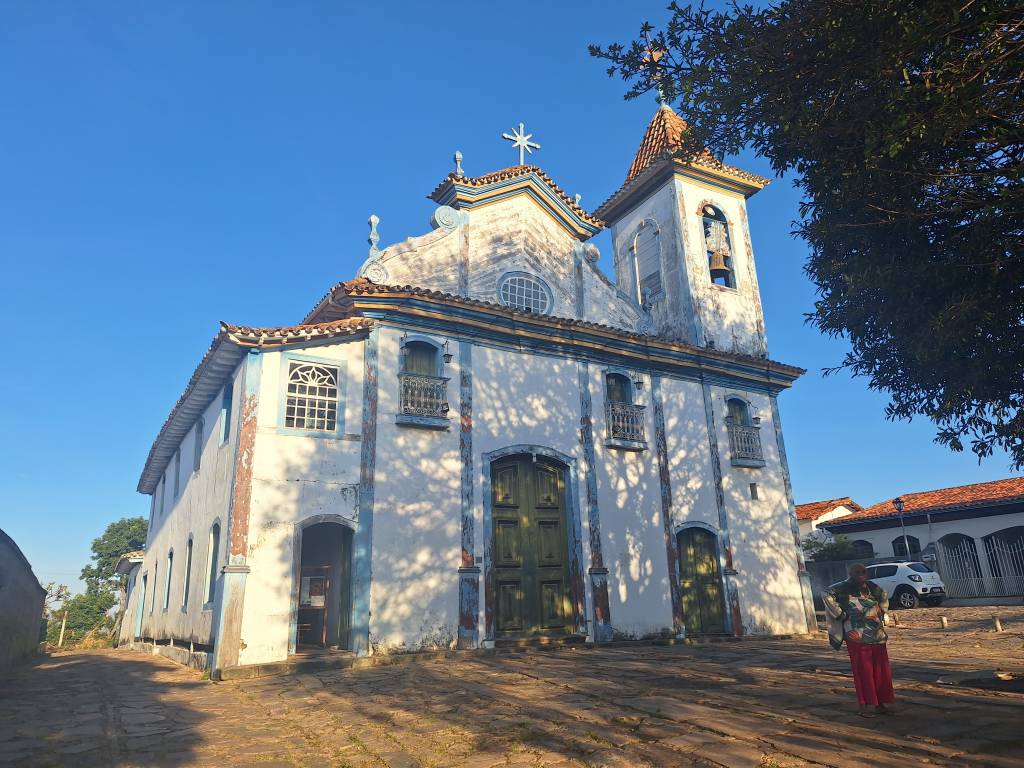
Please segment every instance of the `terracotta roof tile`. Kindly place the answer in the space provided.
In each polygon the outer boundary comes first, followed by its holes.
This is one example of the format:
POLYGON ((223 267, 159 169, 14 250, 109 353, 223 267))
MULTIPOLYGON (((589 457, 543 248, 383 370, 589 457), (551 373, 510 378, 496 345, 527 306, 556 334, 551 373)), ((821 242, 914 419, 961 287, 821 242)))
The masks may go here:
POLYGON ((849 497, 841 497, 836 499, 817 501, 795 506, 797 520, 815 520, 840 506, 845 506, 857 511, 864 509, 849 497))
POLYGON ((373 319, 359 317, 340 319, 328 322, 281 327, 260 328, 222 323, 222 329, 232 340, 243 346, 265 348, 348 333, 352 333, 367 329, 373 325, 373 319))
POLYGON ((648 126, 626 178, 627 183, 635 178, 656 160, 670 155, 682 147, 684 133, 688 127, 687 123, 672 110, 668 105, 659 108, 648 126))
POLYGON ((659 108, 648 126, 625 180, 620 188, 595 210, 594 216, 608 216, 615 205, 627 192, 647 179, 658 174, 656 169, 673 160, 684 164, 722 173, 758 188, 762 188, 770 183, 769 179, 728 164, 717 158, 706 148, 696 154, 684 147, 684 135, 689 125, 666 104, 659 108))
MULTIPOLYGON (((904 505, 904 514, 920 513, 955 508, 970 508, 1005 503, 1018 500, 1024 501, 1024 477, 1020 477, 921 492, 902 494, 904 505)), ((871 519, 898 517, 891 498, 835 522, 843 524, 871 519)))
POLYGON ((533 165, 518 165, 495 171, 479 177, 460 176, 454 173, 449 173, 427 197, 435 201, 440 198, 442 189, 449 184, 457 184, 473 187, 480 187, 500 181, 534 174, 547 186, 576 214, 585 221, 597 227, 604 228, 605 224, 576 203, 574 199, 569 197, 540 167, 533 165))

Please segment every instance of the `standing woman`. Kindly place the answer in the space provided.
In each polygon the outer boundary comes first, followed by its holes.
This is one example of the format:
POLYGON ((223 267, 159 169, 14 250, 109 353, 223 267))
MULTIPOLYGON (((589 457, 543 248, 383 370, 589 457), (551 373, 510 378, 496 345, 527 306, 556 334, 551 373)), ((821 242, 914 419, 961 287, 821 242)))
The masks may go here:
POLYGON ((826 591, 823 596, 826 611, 831 618, 829 632, 831 645, 838 649, 845 639, 850 658, 861 717, 872 717, 876 714, 891 714, 894 697, 891 669, 886 646, 887 637, 883 617, 888 608, 888 596, 879 586, 868 580, 866 567, 861 563, 850 567, 850 578, 826 591))

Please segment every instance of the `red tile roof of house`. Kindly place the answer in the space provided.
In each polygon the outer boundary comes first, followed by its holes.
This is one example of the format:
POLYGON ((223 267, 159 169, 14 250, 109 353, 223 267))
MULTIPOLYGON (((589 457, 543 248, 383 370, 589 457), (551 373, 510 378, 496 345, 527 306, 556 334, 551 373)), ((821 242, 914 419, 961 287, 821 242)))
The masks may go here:
MULTIPOLYGON (((1007 503, 1024 499, 1024 477, 1020 477, 928 491, 901 494, 904 504, 904 515, 949 509, 979 507, 1007 503)), ((834 522, 838 524, 843 524, 871 519, 898 517, 890 498, 834 522)))
POLYGON ((863 508, 849 497, 841 497, 836 499, 817 501, 804 504, 796 505, 796 515, 798 520, 816 520, 816 519, 840 506, 845 506, 857 512, 862 510, 863 508))

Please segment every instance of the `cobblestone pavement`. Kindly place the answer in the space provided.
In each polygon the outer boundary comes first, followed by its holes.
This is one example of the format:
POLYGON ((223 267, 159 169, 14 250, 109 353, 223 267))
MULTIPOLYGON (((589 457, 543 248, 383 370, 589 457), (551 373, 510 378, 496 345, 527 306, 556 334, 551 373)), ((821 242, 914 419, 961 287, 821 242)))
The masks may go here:
POLYGON ((903 711, 895 717, 857 718, 846 654, 833 652, 823 639, 754 641, 670 647, 643 646, 511 653, 216 684, 163 658, 116 650, 54 655, 0 683, 0 766, 372 766, 376 768, 530 766, 770 766, 1024 765, 1024 693, 936 683, 982 677, 998 683, 995 668, 1024 671, 1024 608, 998 608, 1007 631, 997 634, 990 629, 994 609, 937 609, 903 612, 890 644, 903 711), (950 630, 940 630, 938 615, 949 616, 950 630))

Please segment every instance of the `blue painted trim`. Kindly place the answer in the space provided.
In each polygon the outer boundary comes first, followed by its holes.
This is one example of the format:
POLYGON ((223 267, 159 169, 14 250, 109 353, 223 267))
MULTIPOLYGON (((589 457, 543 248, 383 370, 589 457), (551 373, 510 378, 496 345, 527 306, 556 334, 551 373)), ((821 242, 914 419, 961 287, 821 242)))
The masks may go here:
POLYGON ((220 425, 219 445, 222 446, 227 443, 231 435, 231 428, 232 424, 236 423, 236 417, 234 411, 234 390, 235 377, 230 375, 222 390, 221 396, 220 425))
MULTIPOLYGON (((570 559, 571 581, 581 587, 585 584, 583 566, 582 534, 577 459, 552 448, 531 444, 516 444, 482 454, 481 471, 483 510, 484 564, 484 579, 493 581, 493 566, 491 548, 493 526, 492 517, 493 496, 491 490, 491 463, 507 456, 533 454, 555 460, 565 467, 567 502, 567 536, 570 559)), ((587 618, 585 607, 586 595, 573 594, 572 598, 577 622, 577 632, 586 633, 587 618)), ((485 641, 493 642, 495 638, 492 618, 495 605, 484 605, 488 617, 485 628, 485 641)), ((493 596, 493 587, 485 584, 485 596, 493 596)))
POLYGON ((609 448, 638 452, 646 450, 648 446, 647 441, 636 441, 614 438, 606 438, 604 445, 609 448))
MULTIPOLYGON (((592 400, 590 390, 589 364, 585 361, 577 362, 580 399, 580 419, 586 489, 586 498, 591 556, 591 571, 604 569, 603 553, 593 432, 592 400)), ((607 597, 607 581, 602 582, 594 577, 603 575, 592 573, 593 629, 592 639, 596 643, 607 642, 612 638, 613 632, 610 614, 610 606, 602 606, 607 614, 601 623, 598 619, 599 607, 595 596, 597 588, 603 588, 607 597)))
POLYGON ((461 463, 460 496, 461 535, 459 629, 459 647, 479 648, 479 586, 481 569, 475 565, 475 521, 473 515, 474 492, 473 483, 473 394, 472 343, 459 341, 460 414, 460 455, 461 463))
MULTIPOLYGON (((565 329, 557 332, 571 343, 519 338, 515 331, 528 330, 547 335, 551 333, 542 320, 535 320, 520 314, 513 316, 495 315, 459 307, 445 306, 445 318, 415 317, 418 326, 449 334, 455 333, 470 339, 482 339, 499 343, 504 342, 514 349, 577 359, 583 358, 590 362, 635 368, 641 363, 638 358, 648 361, 642 365, 645 372, 690 381, 711 383, 741 389, 746 392, 777 393, 789 387, 797 376, 766 372, 767 360, 736 357, 729 359, 715 358, 698 350, 655 350, 657 355, 671 358, 672 364, 650 363, 651 347, 641 340, 616 340, 614 346, 609 346, 608 338, 581 328, 565 329), (492 332, 469 325, 458 325, 459 320, 478 322, 483 321, 500 329, 492 332), (579 341, 593 346, 587 350, 582 350, 570 341, 579 341), (707 370, 706 365, 712 365, 723 372, 707 370)), ((387 309, 360 310, 365 317, 402 323, 404 308, 435 312, 439 310, 438 304, 410 297, 395 298, 375 296, 373 301, 389 305, 387 309)))
POLYGON ((458 210, 471 210, 480 205, 487 204, 521 194, 527 194, 543 206, 550 208, 556 216, 572 222, 572 226, 563 225, 578 239, 588 239, 600 232, 601 228, 585 221, 548 187, 548 185, 532 173, 494 182, 482 187, 474 187, 454 181, 435 201, 440 205, 451 205, 460 194, 464 198, 457 201, 458 210), (525 187, 518 186, 525 180, 530 180, 532 185, 525 187), (587 234, 582 235, 571 228, 575 227, 587 234), (503 192, 506 187, 515 187, 503 192))
POLYGON ((730 456, 730 462, 731 466, 746 468, 762 468, 766 466, 766 461, 762 459, 737 458, 730 456))
POLYGON ((447 417, 437 417, 402 414, 395 415, 395 423, 400 426, 415 427, 437 430, 450 430, 450 424, 451 420, 447 417))
POLYGON ((360 477, 358 495, 358 523, 353 542, 353 612, 351 626, 351 636, 352 650, 362 657, 370 652, 370 594, 372 578, 372 539, 375 492, 375 470, 379 381, 379 328, 373 327, 364 341, 362 436, 360 462, 360 477))
MULTIPOLYGON (((212 676, 220 669, 220 654, 222 650, 223 638, 222 633, 226 603, 225 594, 230 585, 226 585, 227 577, 226 571, 215 580, 212 610, 211 643, 213 649, 209 664, 212 676)), ((243 378, 240 387, 242 395, 238 406, 240 415, 245 401, 250 397, 259 398, 263 359, 259 350, 249 350, 244 359, 244 365, 241 372, 243 378)), ((236 470, 240 444, 239 437, 242 425, 239 417, 236 424, 228 493, 228 504, 226 512, 226 524, 220 523, 220 538, 228 555, 226 568, 232 564, 233 559, 230 554, 231 527, 236 479, 236 470)), ((210 529, 221 520, 217 517, 211 524, 210 529)), ((242 582, 239 586, 244 591, 244 574, 242 574, 242 582)), ((219 544, 218 549, 218 560, 222 558, 219 544)), ((244 556, 238 559, 244 564, 244 556)))
POLYGON ((142 574, 142 581, 141 596, 137 601, 135 623, 135 628, 133 638, 137 638, 142 637, 142 628, 146 602, 148 583, 148 571, 142 574))
POLYGON ((322 357, 302 352, 280 351, 280 377, 278 391, 278 414, 275 426, 277 434, 281 435, 336 439, 343 437, 345 430, 347 375, 347 359, 342 359, 322 357), (338 395, 336 429, 332 431, 313 431, 284 427, 287 404, 288 369, 291 362, 309 363, 338 369, 338 395))

